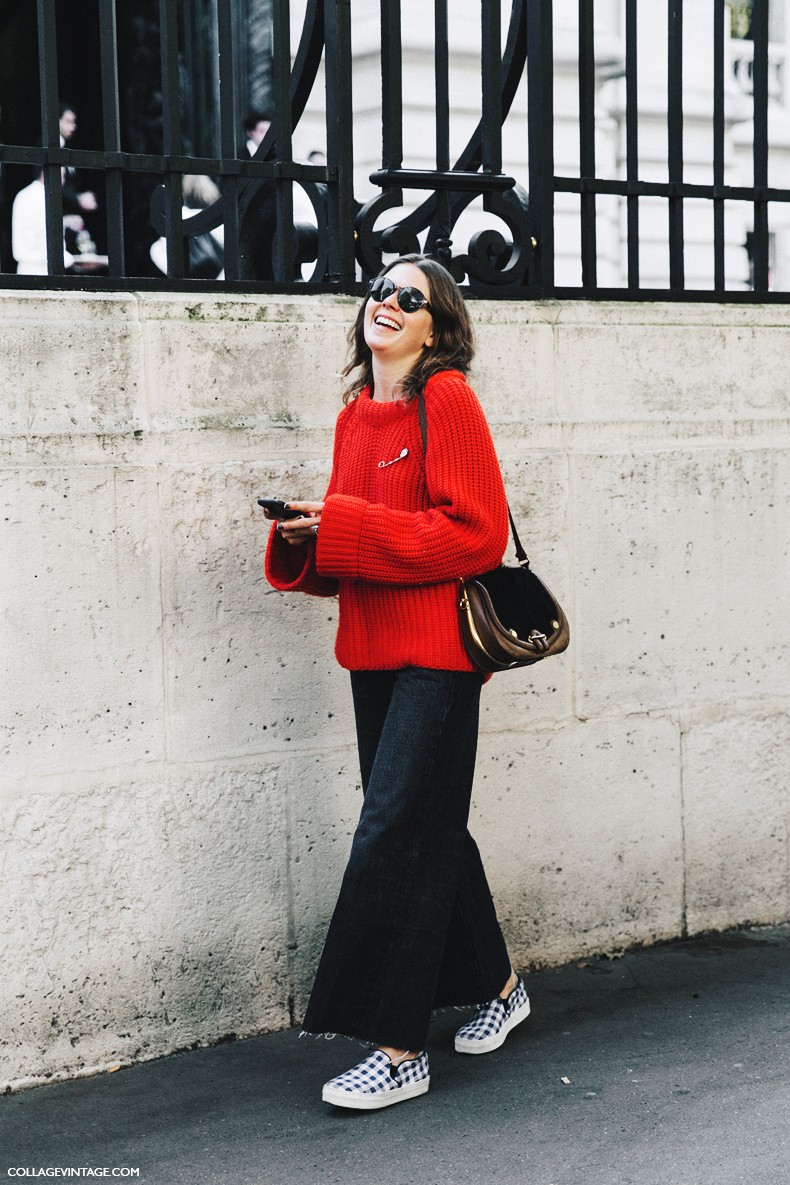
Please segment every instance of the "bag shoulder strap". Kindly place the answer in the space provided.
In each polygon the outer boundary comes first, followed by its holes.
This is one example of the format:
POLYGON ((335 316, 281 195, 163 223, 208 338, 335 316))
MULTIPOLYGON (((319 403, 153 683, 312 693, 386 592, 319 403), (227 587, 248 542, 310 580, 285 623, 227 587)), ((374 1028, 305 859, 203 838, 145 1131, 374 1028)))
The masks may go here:
MULTIPOLYGON (((521 543, 508 502, 507 506, 510 528, 517 559, 520 566, 529 568, 529 558, 521 543)), ((427 456, 428 424, 423 392, 421 391, 417 394, 418 408, 418 415, 424 455, 427 456)))

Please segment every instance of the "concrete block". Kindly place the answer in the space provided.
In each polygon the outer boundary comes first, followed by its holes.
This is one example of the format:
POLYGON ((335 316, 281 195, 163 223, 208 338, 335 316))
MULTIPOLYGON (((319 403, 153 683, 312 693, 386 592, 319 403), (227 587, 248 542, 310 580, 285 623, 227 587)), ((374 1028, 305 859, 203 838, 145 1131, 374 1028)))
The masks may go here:
POLYGON ((564 310, 556 332, 555 368, 558 397, 563 414, 571 420, 612 422, 635 419, 743 419, 750 415, 787 416, 790 403, 783 376, 784 360, 790 347, 790 321, 785 310, 770 315, 771 333, 765 334, 765 310, 741 309, 723 316, 715 306, 690 312, 671 306, 651 304, 622 310, 592 308, 564 310))
POLYGON ((163 754, 161 619, 159 588, 159 540, 156 482, 153 470, 104 467, 0 470, 4 577, 2 699, 7 708, 1 731, 6 776, 16 776, 111 766, 117 763, 159 759, 163 754))
POLYGON ((790 665, 790 624, 785 609, 790 578, 790 541, 786 508, 790 491, 788 453, 778 450, 720 451, 645 453, 635 456, 603 455, 573 458, 576 615, 575 651, 579 670, 577 710, 583 716, 669 708, 685 704, 700 705, 787 694, 790 665))
POLYGON ((357 302, 337 297, 320 305, 289 302, 283 308, 275 303, 270 306, 255 300, 216 298, 184 303, 182 314, 170 301, 146 299, 141 310, 149 382, 148 395, 152 423, 161 431, 177 428, 232 429, 271 426, 299 427, 332 426, 342 406, 342 385, 339 374, 346 361, 345 331, 356 315, 357 302))
POLYGON ((35 793, 12 792, 6 785, 0 798, 3 833, 14 838, 5 855, 3 903, 0 922, 5 949, 19 952, 7 962, 0 994, 1 1082, 24 1084, 50 1077, 85 1073, 118 1061, 140 1060, 197 1043, 209 1043, 233 1032, 243 1034, 288 1024, 287 893, 285 875, 285 791, 278 766, 235 767, 153 768, 126 780, 56 779, 35 793))
POLYGON ((535 731, 527 738, 482 738, 476 778, 470 829, 478 841, 514 965, 522 966, 561 962, 583 954, 667 938, 680 932, 683 891, 679 729, 667 720, 633 719, 570 725, 553 731, 535 731))
POLYGON ((553 369, 554 330, 552 325, 534 314, 524 317, 505 301, 500 307, 482 301, 470 303, 470 311, 477 330, 478 349, 470 376, 470 382, 480 399, 490 423, 499 454, 502 458, 523 442, 527 448, 556 447, 560 444, 560 421, 551 374, 553 369), (518 359, 518 366, 514 368, 514 359, 518 359))
POLYGON ((269 528, 254 500, 260 494, 304 489, 322 495, 329 475, 325 464, 297 463, 286 466, 231 466, 168 469, 162 473, 164 631, 168 657, 167 675, 171 754, 183 761, 301 748, 321 748, 344 727, 346 741, 354 738, 349 713, 339 720, 338 704, 347 704, 347 677, 335 663, 336 601, 273 591, 263 577, 263 556, 269 528))
POLYGON ((786 756, 790 742, 790 724, 786 712, 756 716, 749 715, 694 724, 683 735, 683 772, 688 928, 690 932, 724 928, 747 921, 754 923, 785 921, 790 915, 790 845, 788 839, 790 808, 786 756))
POLYGON ((103 293, 101 299, 76 293, 20 293, 8 291, 0 294, 0 363, 4 396, 0 410, 0 435, 46 437, 60 434, 93 433, 101 434, 128 433, 144 425, 142 353, 135 298, 126 294, 103 293))

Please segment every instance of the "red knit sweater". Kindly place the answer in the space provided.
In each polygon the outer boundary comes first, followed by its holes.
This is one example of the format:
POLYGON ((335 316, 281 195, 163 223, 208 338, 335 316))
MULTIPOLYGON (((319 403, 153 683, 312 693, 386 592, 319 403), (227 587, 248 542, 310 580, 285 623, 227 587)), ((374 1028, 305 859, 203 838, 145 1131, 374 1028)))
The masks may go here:
POLYGON ((427 457, 423 452, 416 401, 387 403, 374 401, 366 389, 338 415, 332 472, 316 542, 304 548, 287 545, 273 527, 266 552, 266 577, 275 588, 321 596, 339 595, 339 623, 335 652, 340 665, 352 670, 396 669, 411 665, 450 670, 473 670, 462 643, 458 611, 458 580, 496 567, 502 560, 508 537, 506 497, 492 439, 479 401, 460 372, 444 371, 429 379, 424 395, 428 426, 427 457))

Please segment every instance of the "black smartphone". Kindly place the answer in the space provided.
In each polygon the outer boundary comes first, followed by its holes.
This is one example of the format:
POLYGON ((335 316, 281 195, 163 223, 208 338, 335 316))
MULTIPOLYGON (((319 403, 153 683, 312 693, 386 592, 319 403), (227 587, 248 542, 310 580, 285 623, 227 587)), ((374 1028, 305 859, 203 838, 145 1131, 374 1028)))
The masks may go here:
POLYGON ((281 520, 288 520, 304 516, 304 512, 299 510, 289 509, 282 500, 270 498, 259 498, 257 501, 259 505, 263 507, 275 518, 281 520))

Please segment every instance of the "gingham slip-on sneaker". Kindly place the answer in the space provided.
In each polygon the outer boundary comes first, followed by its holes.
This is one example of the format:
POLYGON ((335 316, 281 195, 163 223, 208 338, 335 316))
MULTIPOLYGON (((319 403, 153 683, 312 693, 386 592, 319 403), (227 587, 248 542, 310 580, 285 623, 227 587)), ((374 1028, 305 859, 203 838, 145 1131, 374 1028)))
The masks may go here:
POLYGON ((379 1109, 428 1092, 430 1082, 428 1056, 424 1051, 415 1058, 402 1061, 397 1065, 393 1065, 389 1056, 381 1050, 376 1050, 350 1070, 326 1083, 322 1092, 322 1101, 338 1106, 366 1110, 379 1109))
POLYGON ((530 1004, 523 981, 519 976, 515 987, 506 1000, 498 996, 488 1003, 478 1006, 471 1020, 461 1027, 455 1035, 455 1050, 460 1053, 479 1054, 490 1052, 500 1047, 512 1029, 528 1017, 530 1010, 530 1004))

